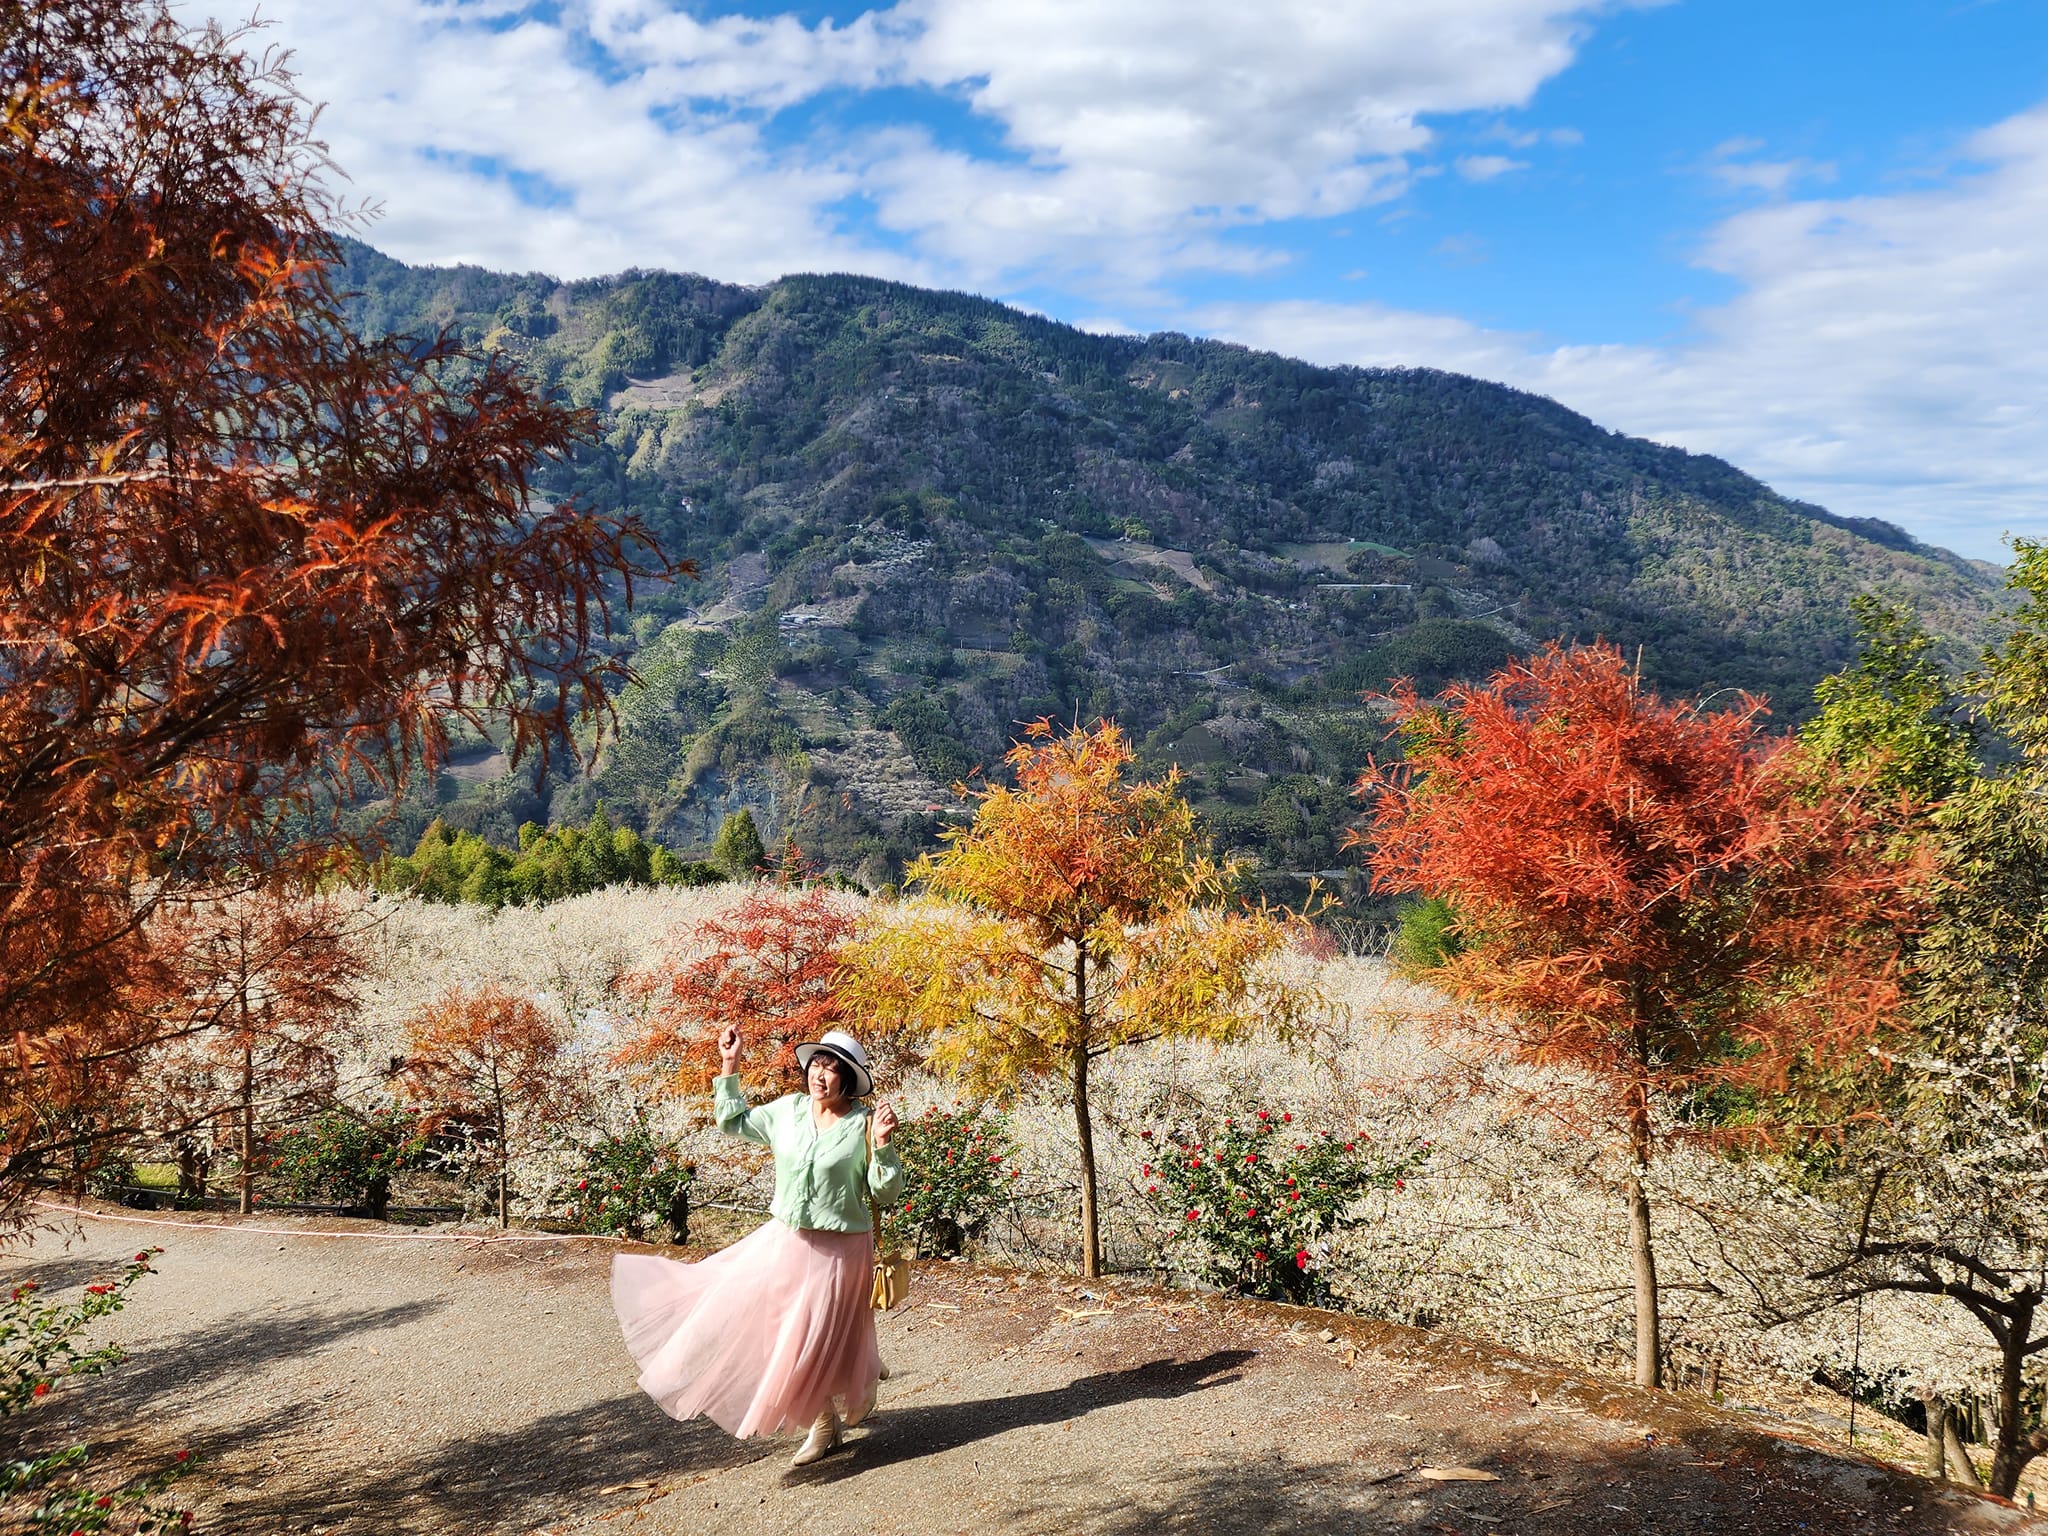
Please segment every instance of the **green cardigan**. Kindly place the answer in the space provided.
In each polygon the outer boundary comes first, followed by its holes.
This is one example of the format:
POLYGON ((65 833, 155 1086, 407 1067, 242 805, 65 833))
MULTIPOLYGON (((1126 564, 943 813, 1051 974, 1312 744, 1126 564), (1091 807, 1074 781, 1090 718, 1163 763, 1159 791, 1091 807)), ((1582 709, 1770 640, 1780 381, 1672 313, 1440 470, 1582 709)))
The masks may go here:
POLYGON ((866 1125, 870 1110, 862 1105, 821 1130, 813 1118, 809 1095, 794 1092, 760 1107, 748 1107, 737 1075, 717 1077, 714 1084, 715 1115, 721 1131, 769 1146, 774 1155, 777 1181, 771 1214, 789 1228, 847 1232, 868 1232, 872 1225, 867 1200, 870 1189, 879 1205, 894 1205, 904 1186, 904 1172, 893 1147, 875 1146, 872 1162, 867 1156, 866 1125))

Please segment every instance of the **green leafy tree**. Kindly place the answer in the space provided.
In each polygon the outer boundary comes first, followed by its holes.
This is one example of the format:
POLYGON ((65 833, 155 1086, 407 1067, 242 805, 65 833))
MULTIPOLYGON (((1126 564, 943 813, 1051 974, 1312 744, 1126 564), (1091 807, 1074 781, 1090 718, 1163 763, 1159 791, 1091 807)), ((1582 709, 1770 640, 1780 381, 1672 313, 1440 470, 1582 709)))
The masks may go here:
MULTIPOLYGON (((1932 855, 1925 916, 1900 936, 1910 958, 1908 1029, 1886 1042, 1859 1083, 1860 1110, 1837 1149, 1811 1163, 1812 1176, 1842 1214, 1830 1261, 1818 1267, 1826 1303, 1880 1291, 1938 1296, 1960 1305, 1987 1330, 1997 1354, 1990 1490, 2010 1497, 2028 1464, 2048 1450, 2048 1430, 2034 1404, 2048 1342, 2048 1097, 2048 547, 2021 539, 2008 578, 2019 600, 2006 635, 1965 679, 1951 679, 1933 660, 1931 642, 1905 614, 1872 603, 1861 608, 1865 651, 1856 666, 1821 685, 1822 711, 1804 734, 1836 764, 1872 771, 1899 793, 1893 856, 1932 855), (1974 695, 1982 718, 2011 749, 2002 762, 1983 762, 1961 702, 1974 695)), ((1945 1418, 1947 1404, 1929 1400, 1931 1419, 1945 1418)))
POLYGON ((753 879, 767 863, 767 853, 750 808, 742 808, 724 817, 715 837, 709 861, 735 880, 753 879))

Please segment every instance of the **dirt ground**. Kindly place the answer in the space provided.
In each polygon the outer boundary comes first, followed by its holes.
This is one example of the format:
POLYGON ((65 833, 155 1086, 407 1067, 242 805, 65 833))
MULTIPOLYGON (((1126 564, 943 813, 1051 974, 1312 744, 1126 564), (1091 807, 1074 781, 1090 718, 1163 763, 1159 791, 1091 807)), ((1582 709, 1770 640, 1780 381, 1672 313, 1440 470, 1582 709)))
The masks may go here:
POLYGON ((197 1452, 202 1470, 180 1487, 208 1532, 871 1533, 1428 1532, 1467 1536, 1620 1536, 1624 1533, 2048 1532, 2048 1523, 1679 1394, 1648 1394, 1450 1337, 1277 1306, 921 1263, 910 1304, 879 1324, 891 1371, 877 1416, 840 1453, 801 1473, 787 1468, 790 1442, 735 1442, 705 1423, 674 1424, 638 1393, 608 1305, 609 1244, 402 1237, 369 1223, 276 1220, 150 1226, 100 1217, 53 1232, 0 1260, 4 1283, 82 1284, 148 1243, 166 1250, 109 1330, 130 1358, 103 1380, 67 1384, 40 1411, 44 1435, 92 1441, 111 1460, 197 1452))

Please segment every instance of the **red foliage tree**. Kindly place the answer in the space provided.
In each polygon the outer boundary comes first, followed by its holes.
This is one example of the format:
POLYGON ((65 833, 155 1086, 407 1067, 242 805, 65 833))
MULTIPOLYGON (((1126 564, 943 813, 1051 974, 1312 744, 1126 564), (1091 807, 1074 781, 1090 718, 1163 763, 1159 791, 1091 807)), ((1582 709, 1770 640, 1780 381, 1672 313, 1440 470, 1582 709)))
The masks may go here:
POLYGON ((1680 1105, 1708 1114, 1715 1091, 1775 1088, 1795 1063, 1839 1058, 1880 1032, 1897 1008, 1896 937, 1913 904, 1911 867, 1870 855, 1889 821, 1856 789, 1824 786, 1792 743, 1763 734, 1761 701, 1746 696, 1722 713, 1657 699, 1613 647, 1554 648, 1429 701, 1402 685, 1390 697, 1406 760, 1367 771, 1358 787, 1374 797, 1369 841, 1375 888, 1443 896, 1455 907, 1462 947, 1430 979, 1470 1005, 1500 1051, 1520 1060, 1578 1068, 1598 1086, 1630 1160, 1625 1178, 1636 1307, 1636 1381, 1660 1384, 1658 1305, 1650 1211, 1642 1176, 1657 1142, 1657 1110, 1680 1105))
MULTIPOLYGON (((664 1093, 678 1096, 701 1092, 718 1073, 717 1032, 727 1024, 737 1024, 749 1039, 748 1075, 753 1088, 782 1086, 795 1069, 795 1046, 846 1022, 840 990, 842 946, 853 936, 857 921, 844 899, 826 890, 779 886, 754 889, 727 912, 681 931, 669 943, 674 958, 631 979, 628 987, 650 1006, 642 1030, 619 1049, 617 1062, 654 1080, 664 1093)), ((885 1043, 862 1040, 871 1051, 885 1043)))
POLYGON ((152 945, 174 965, 176 1000, 164 1021, 171 1034, 151 1052, 143 1073, 152 1086, 156 1127, 184 1142, 207 1125, 225 1123, 233 1128, 214 1142, 231 1141, 237 1151, 239 1203, 244 1215, 253 1208, 253 1179, 263 1133, 332 1103, 337 1087, 337 1049, 350 1041, 366 966, 346 911, 330 899, 271 886, 163 914, 151 930, 152 945))
POLYGON ((552 1143, 562 1124, 583 1104, 584 1086, 563 1054, 568 1041, 568 1028, 527 998, 492 983, 476 989, 454 987, 406 1020, 408 1054, 400 1071, 430 1127, 444 1129, 459 1124, 467 1139, 466 1166, 492 1180, 500 1226, 508 1225, 513 1169, 552 1143))
POLYGON ((149 995, 175 983, 137 934, 157 896, 228 868, 268 869, 317 843, 356 789, 436 762, 449 718, 492 716, 517 753, 548 750, 581 712, 601 708, 619 667, 591 643, 613 583, 668 570, 636 524, 530 498, 531 472, 587 435, 589 421, 537 394, 504 359, 467 354, 448 339, 362 341, 347 330, 333 281, 341 210, 322 186, 325 156, 276 56, 251 57, 243 35, 184 26, 161 0, 73 0, 0 9, 0 621, 0 1019, 0 1150, 8 1189, 55 1151, 40 1134, 62 1104, 148 1039, 149 995))

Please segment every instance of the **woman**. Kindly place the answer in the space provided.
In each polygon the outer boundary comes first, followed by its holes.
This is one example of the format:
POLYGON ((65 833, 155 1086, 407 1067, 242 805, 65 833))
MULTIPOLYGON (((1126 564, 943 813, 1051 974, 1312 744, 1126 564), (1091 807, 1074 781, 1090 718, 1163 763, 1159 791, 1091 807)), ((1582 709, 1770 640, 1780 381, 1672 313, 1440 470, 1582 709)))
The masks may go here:
POLYGON ((630 1253, 614 1258, 611 1292, 628 1347, 641 1369, 638 1384, 671 1416, 684 1420, 701 1413, 740 1438, 810 1426, 792 1466, 814 1463, 840 1444, 839 1402, 846 1406, 848 1423, 858 1423, 872 1410, 881 1367, 870 1301, 874 1244, 868 1199, 892 1205, 903 1185, 903 1171, 890 1143, 898 1118, 887 1103, 870 1110, 858 1102, 874 1091, 863 1050, 850 1034, 833 1029, 795 1052, 808 1089, 750 1109, 738 1084, 741 1036, 729 1026, 720 1035, 721 1074, 713 1087, 719 1128, 772 1149, 777 1179, 771 1220, 741 1241, 695 1265, 630 1253))

